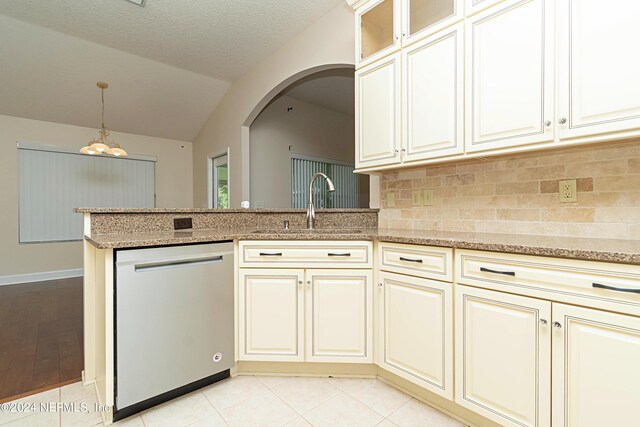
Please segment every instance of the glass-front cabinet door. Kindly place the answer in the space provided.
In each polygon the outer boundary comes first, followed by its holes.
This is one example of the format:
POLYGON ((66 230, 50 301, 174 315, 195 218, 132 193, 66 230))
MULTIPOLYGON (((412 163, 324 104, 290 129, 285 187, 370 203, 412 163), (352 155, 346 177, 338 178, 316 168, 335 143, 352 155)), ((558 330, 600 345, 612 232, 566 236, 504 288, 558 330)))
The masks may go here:
POLYGON ((360 66, 370 63, 400 48, 400 4, 401 0, 370 0, 357 10, 356 31, 357 42, 356 63, 360 66))
POLYGON ((411 43, 436 32, 462 19, 463 17, 463 5, 461 0, 404 0, 402 8, 403 10, 403 29, 402 33, 403 45, 411 43))

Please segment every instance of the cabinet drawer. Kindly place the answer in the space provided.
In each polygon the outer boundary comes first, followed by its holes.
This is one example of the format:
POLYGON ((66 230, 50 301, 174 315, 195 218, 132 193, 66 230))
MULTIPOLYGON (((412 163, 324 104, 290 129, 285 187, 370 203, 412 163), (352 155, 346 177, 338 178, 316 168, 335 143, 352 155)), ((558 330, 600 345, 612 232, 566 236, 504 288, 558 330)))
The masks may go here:
POLYGON ((371 268, 372 264, 371 258, 372 246, 371 242, 361 241, 241 241, 239 267, 251 267, 304 268, 312 267, 321 268, 341 268, 345 267, 356 268, 371 268))
POLYGON ((456 283, 468 284, 568 303, 591 306, 607 310, 640 315, 640 266, 566 259, 466 250, 456 250, 456 283))
POLYGON ((378 252, 379 268, 381 270, 452 282, 453 278, 452 268, 453 250, 449 248, 388 243, 380 243, 378 252))

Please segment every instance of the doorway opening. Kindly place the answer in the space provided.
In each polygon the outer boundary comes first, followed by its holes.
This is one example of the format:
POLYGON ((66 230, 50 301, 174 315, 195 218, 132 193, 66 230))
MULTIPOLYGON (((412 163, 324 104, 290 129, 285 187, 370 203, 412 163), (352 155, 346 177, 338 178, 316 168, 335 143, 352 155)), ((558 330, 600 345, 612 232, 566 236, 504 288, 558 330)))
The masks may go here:
POLYGON ((352 208, 369 207, 369 176, 354 174, 355 152, 354 69, 342 67, 315 72, 292 83, 275 96, 260 112, 249 127, 250 201, 254 208, 306 208, 309 197, 308 183, 313 173, 322 172, 328 175, 335 184, 336 191, 328 194, 319 181, 314 185, 312 197, 316 206, 320 208, 352 208))

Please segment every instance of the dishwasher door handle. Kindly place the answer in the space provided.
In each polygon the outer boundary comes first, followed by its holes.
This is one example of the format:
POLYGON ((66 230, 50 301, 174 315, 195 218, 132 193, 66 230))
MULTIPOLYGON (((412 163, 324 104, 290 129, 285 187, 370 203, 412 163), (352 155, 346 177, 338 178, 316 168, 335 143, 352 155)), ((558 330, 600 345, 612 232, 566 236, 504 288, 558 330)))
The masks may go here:
POLYGON ((142 272, 173 268, 178 267, 193 266, 214 263, 223 262, 223 256, 218 256, 199 258, 165 261, 155 262, 135 265, 135 272, 142 272))

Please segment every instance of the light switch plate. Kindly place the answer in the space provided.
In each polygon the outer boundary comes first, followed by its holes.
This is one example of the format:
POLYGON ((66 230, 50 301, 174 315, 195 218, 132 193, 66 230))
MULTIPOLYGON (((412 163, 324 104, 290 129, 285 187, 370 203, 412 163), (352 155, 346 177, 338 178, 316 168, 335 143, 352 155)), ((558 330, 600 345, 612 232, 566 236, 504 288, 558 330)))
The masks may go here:
POLYGON ((563 203, 577 202, 577 183, 575 179, 571 180, 563 180, 559 181, 559 186, 560 202, 563 203))
POLYGON ((387 202, 387 207, 394 207, 395 205, 395 194, 392 192, 387 192, 386 198, 387 202))
POLYGON ((422 191, 418 190, 413 190, 412 193, 412 206, 421 206, 422 204, 422 191))
POLYGON ((424 189, 423 202, 424 206, 433 206, 434 202, 434 193, 432 189, 426 189, 425 191, 424 189))

